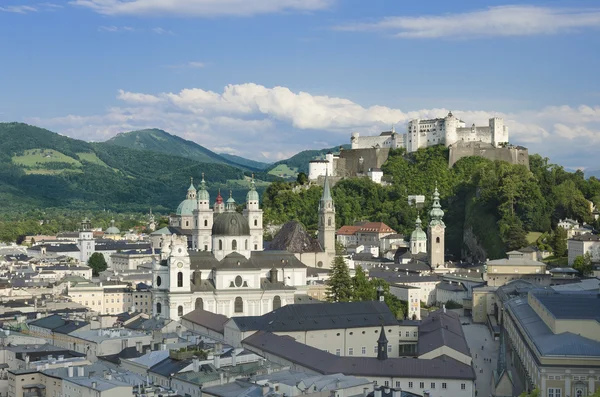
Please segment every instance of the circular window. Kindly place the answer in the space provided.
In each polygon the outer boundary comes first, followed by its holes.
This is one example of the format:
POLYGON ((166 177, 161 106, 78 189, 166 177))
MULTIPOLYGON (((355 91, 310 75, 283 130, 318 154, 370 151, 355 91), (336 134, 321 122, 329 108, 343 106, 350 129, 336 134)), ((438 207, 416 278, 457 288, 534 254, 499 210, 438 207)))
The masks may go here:
POLYGON ((157 286, 161 286, 162 282, 162 280, 160 276, 157 276, 156 281, 157 286))
POLYGON ((323 267, 323 262, 322 261, 318 261, 317 266, 319 267, 323 267))
POLYGON ((237 287, 241 287, 243 282, 242 277, 238 275, 237 277, 236 275, 235 282, 235 286, 237 287))
POLYGON ((365 334, 365 331, 362 331, 362 334, 365 334))
POLYGON ((340 336, 340 333, 337 333, 337 336, 340 336))

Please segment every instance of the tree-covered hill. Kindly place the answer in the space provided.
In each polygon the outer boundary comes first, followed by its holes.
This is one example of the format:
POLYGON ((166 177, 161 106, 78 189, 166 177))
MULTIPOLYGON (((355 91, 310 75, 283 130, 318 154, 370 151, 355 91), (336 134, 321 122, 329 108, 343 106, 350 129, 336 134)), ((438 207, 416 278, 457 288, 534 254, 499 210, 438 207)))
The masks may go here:
POLYGON ((242 201, 245 197, 249 173, 225 164, 203 163, 187 158, 163 154, 152 151, 132 149, 105 143, 90 143, 65 137, 47 130, 20 123, 0 123, 0 199, 3 204, 0 208, 0 212, 26 211, 32 208, 107 209, 119 211, 146 211, 151 206, 158 212, 173 211, 185 195, 191 176, 198 182, 204 172, 211 193, 214 197, 218 188, 228 191, 231 186, 235 199, 242 201))
MULTIPOLYGON (((378 185, 365 178, 344 179, 333 187, 337 227, 361 220, 381 221, 407 236, 413 231, 417 213, 427 225, 431 196, 437 182, 443 201, 446 229, 446 247, 457 258, 473 259, 500 258, 509 250, 521 248, 527 244, 525 237, 527 232, 549 232, 555 229, 559 219, 568 217, 588 222, 593 222, 588 200, 600 205, 600 182, 594 178, 585 180, 582 172, 569 173, 560 166, 551 164, 539 155, 530 156, 530 170, 523 166, 491 161, 477 157, 464 158, 448 169, 448 150, 441 145, 407 154, 403 151, 393 151, 383 167, 389 186, 378 185), (424 209, 418 210, 408 204, 407 195, 424 194, 428 200, 424 209)), ((267 222, 282 223, 296 218, 311 230, 317 229, 317 208, 322 189, 316 186, 305 189, 294 189, 294 183, 277 182, 271 185, 265 192, 263 203, 267 222)))
POLYGON ((169 155, 189 158, 202 163, 208 163, 223 164, 252 171, 260 171, 266 167, 252 166, 252 161, 240 157, 235 159, 231 157, 226 157, 216 153, 192 141, 187 140, 171 134, 159 129, 147 129, 121 133, 106 141, 107 144, 115 145, 133 149, 147 150, 169 155))
MULTIPOLYGON (((270 165, 270 166, 266 168, 266 171, 273 174, 277 174, 277 170, 282 169, 283 166, 296 174, 302 172, 308 174, 308 165, 310 161, 316 158, 324 158, 325 154, 329 152, 338 153, 341 146, 336 147, 317 150, 308 150, 302 151, 293 156, 288 159, 279 161, 270 165)), ((341 145, 345 149, 349 149, 351 145, 341 145)), ((289 178, 295 179, 296 175, 293 175, 289 178)))

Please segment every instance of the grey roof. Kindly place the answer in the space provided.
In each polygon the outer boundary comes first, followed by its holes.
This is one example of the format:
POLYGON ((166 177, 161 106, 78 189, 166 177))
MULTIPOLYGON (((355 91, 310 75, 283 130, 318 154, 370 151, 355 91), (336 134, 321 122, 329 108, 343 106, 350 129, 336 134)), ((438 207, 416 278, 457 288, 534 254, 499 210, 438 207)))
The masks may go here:
POLYGON ((34 246, 30 248, 29 249, 33 251, 40 251, 43 246, 46 250, 46 252, 55 252, 53 253, 62 252, 76 252, 80 250, 76 244, 52 244, 54 245, 46 244, 42 244, 44 245, 40 245, 34 246))
POLYGON ((283 225, 274 237, 269 246, 269 250, 273 250, 288 251, 294 253, 317 252, 324 252, 318 240, 310 236, 302 224, 297 221, 289 221, 283 225))
MULTIPOLYGON (((290 252, 284 250, 252 251, 249 259, 242 255, 236 252, 232 252, 220 261, 215 258, 213 253, 208 251, 193 251, 189 251, 192 270, 232 269, 270 269, 274 267, 278 269, 305 268, 307 267, 290 252)), ((204 277, 209 276, 206 272, 204 277)))
POLYGON ((417 350, 419 355, 425 354, 441 347, 446 346, 465 355, 470 356, 470 352, 461 324, 458 314, 450 311, 444 313, 443 309, 432 313, 422 321, 419 327, 418 349, 417 350))
POLYGON ((132 386, 122 381, 116 380, 108 380, 103 377, 95 376, 97 377, 85 377, 69 378, 63 379, 66 381, 90 388, 90 389, 100 391, 104 391, 112 389, 119 387, 130 387, 132 386))
POLYGON ((600 235, 595 235, 588 233, 589 234, 584 234, 576 236, 575 236, 569 240, 586 241, 600 241, 600 235))
MULTIPOLYGON (((516 266, 545 266, 545 264, 541 262, 532 260, 531 259, 527 259, 523 257, 521 252, 516 251, 516 253, 512 257, 501 259, 487 261, 487 266, 493 265, 516 266), (521 256, 517 256, 518 253, 521 256)), ((512 253, 507 253, 510 254, 512 253)))
POLYGON ((349 328, 385 325, 397 325, 398 321, 385 303, 376 301, 366 301, 362 302, 326 303, 317 305, 311 304, 301 304, 287 305, 262 316, 254 316, 234 317, 230 319, 236 324, 241 331, 264 330, 271 332, 282 332, 342 328, 349 328))
POLYGON ((554 318, 561 320, 569 319, 586 320, 595 320, 600 322, 600 295, 596 293, 561 293, 541 292, 534 293, 536 297, 540 302, 554 318))
POLYGON ((218 314, 213 313, 202 309, 197 309, 183 316, 182 319, 195 323, 217 332, 223 333, 225 323, 229 320, 226 316, 218 314))
POLYGON ((169 350, 155 350, 157 351, 152 351, 139 357, 129 358, 125 358, 125 360, 132 362, 144 367, 149 368, 157 364, 165 359, 169 356, 169 350))
MULTIPOLYGON (((505 303, 506 311, 525 332, 533 342, 536 348, 542 356, 600 356, 600 342, 569 332, 554 334, 529 304, 526 298, 517 297, 505 303)), ((563 298, 563 306, 570 307, 569 294, 561 294, 563 298)))
POLYGON ((442 282, 437 285, 438 290, 439 289, 449 291, 453 291, 457 292, 466 291, 466 289, 462 284, 458 283, 454 283, 452 284, 444 282, 442 282))
POLYGON ((309 374, 305 372, 289 370, 285 370, 265 375, 254 376, 251 380, 260 384, 264 381, 271 383, 277 383, 300 388, 305 391, 319 392, 344 388, 356 387, 362 385, 369 385, 372 383, 368 379, 345 375, 341 373, 322 375, 309 374))
POLYGON ((242 215, 236 212, 230 211, 229 211, 216 215, 212 228, 212 236, 250 236, 250 228, 247 219, 242 215))
POLYGON ((148 372, 156 373, 157 374, 168 377, 179 372, 187 367, 192 363, 192 359, 186 360, 176 360, 169 358, 167 358, 162 361, 148 369, 148 372))
MULTIPOLYGON (((263 397, 263 390, 261 386, 242 380, 235 380, 234 382, 228 383, 223 385, 208 387, 202 389, 203 392, 214 396, 223 397, 263 397)), ((275 396, 278 396, 278 393, 271 393, 275 396)))
POLYGON ((406 272, 396 271, 382 271, 384 270, 371 269, 369 272, 369 277, 376 278, 380 278, 386 280, 388 283, 393 284, 414 283, 417 282, 437 282, 442 280, 442 277, 438 275, 425 275, 421 276, 420 273, 409 273, 407 276, 406 272))
POLYGON ((446 356, 433 359, 391 358, 380 360, 374 357, 341 357, 298 342, 293 338, 286 336, 280 336, 264 331, 260 331, 243 340, 244 345, 259 352, 263 351, 275 355, 295 364, 322 374, 329 374, 342 373, 346 375, 382 377, 392 377, 456 379, 475 380, 475 374, 472 367, 446 356))

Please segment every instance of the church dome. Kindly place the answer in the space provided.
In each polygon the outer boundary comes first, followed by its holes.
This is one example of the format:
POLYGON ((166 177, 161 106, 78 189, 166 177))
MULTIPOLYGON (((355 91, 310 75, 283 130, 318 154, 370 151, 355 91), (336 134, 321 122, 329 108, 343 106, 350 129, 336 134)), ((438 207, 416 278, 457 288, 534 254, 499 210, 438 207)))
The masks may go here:
POLYGON ((417 217, 415 230, 411 233, 411 241, 416 240, 425 240, 428 238, 427 237, 426 233, 422 230, 420 217, 417 217))
POLYGON ((110 227, 106 229, 105 234, 112 234, 117 235, 121 233, 119 229, 118 228, 114 226, 115 222, 114 220, 111 220, 111 225, 110 227))
POLYGON ((196 200, 194 199, 186 199, 180 203, 176 211, 176 215, 183 216, 191 216, 193 215, 193 211, 196 207, 196 200))
POLYGON ((202 180, 199 188, 197 192, 197 200, 200 201, 210 201, 210 196, 207 190, 206 189, 206 183, 204 177, 204 172, 202 175, 202 180))
POLYGON ((250 230, 248 222, 246 218, 237 212, 224 212, 216 217, 213 224, 212 231, 212 236, 250 236, 250 230))

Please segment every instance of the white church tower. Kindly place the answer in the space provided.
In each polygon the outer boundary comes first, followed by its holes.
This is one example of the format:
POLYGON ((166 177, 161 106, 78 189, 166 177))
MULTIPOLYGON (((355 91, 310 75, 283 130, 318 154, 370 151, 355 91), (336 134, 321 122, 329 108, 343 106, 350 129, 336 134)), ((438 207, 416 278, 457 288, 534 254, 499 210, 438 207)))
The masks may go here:
POLYGON ((430 213, 430 221, 428 229, 429 235, 428 257, 431 268, 436 268, 444 264, 444 258, 445 246, 444 242, 445 236, 445 225, 442 219, 444 215, 444 211, 441 209, 439 192, 436 186, 433 196, 433 204, 430 213))
POLYGON ((83 264, 87 264, 88 260, 95 251, 95 242, 93 236, 93 232, 91 228, 91 222, 86 217, 81 223, 80 231, 79 232, 78 247, 80 251, 80 260, 83 264))
POLYGON ((259 204, 259 195, 255 187, 254 174, 252 177, 250 190, 247 194, 246 201, 246 207, 243 212, 243 216, 247 218, 250 230, 251 242, 251 251, 263 251, 263 212, 259 204))
POLYGON ((191 290, 190 282, 191 278, 190 259, 187 250, 187 238, 183 236, 172 235, 165 238, 162 245, 163 247, 159 261, 154 262, 153 267, 153 314, 163 318, 178 320, 182 316, 191 310, 191 305, 188 294, 191 290))
POLYGON ((212 229, 214 217, 213 211, 210 207, 210 196, 206 188, 206 184, 203 172, 201 183, 197 192, 197 203, 196 208, 193 212, 194 216, 194 226, 192 242, 192 248, 199 251, 212 251, 212 229))
POLYGON ((329 184, 328 173, 326 173, 325 177, 323 193, 319 207, 319 216, 318 237, 321 245, 325 252, 331 255, 335 255, 335 234, 336 230, 335 217, 335 210, 329 184))
POLYGON ((422 222, 420 218, 421 217, 417 217, 415 224, 415 230, 411 233, 410 246, 411 254, 414 255, 427 252, 427 237, 425 233, 422 228, 422 222))

